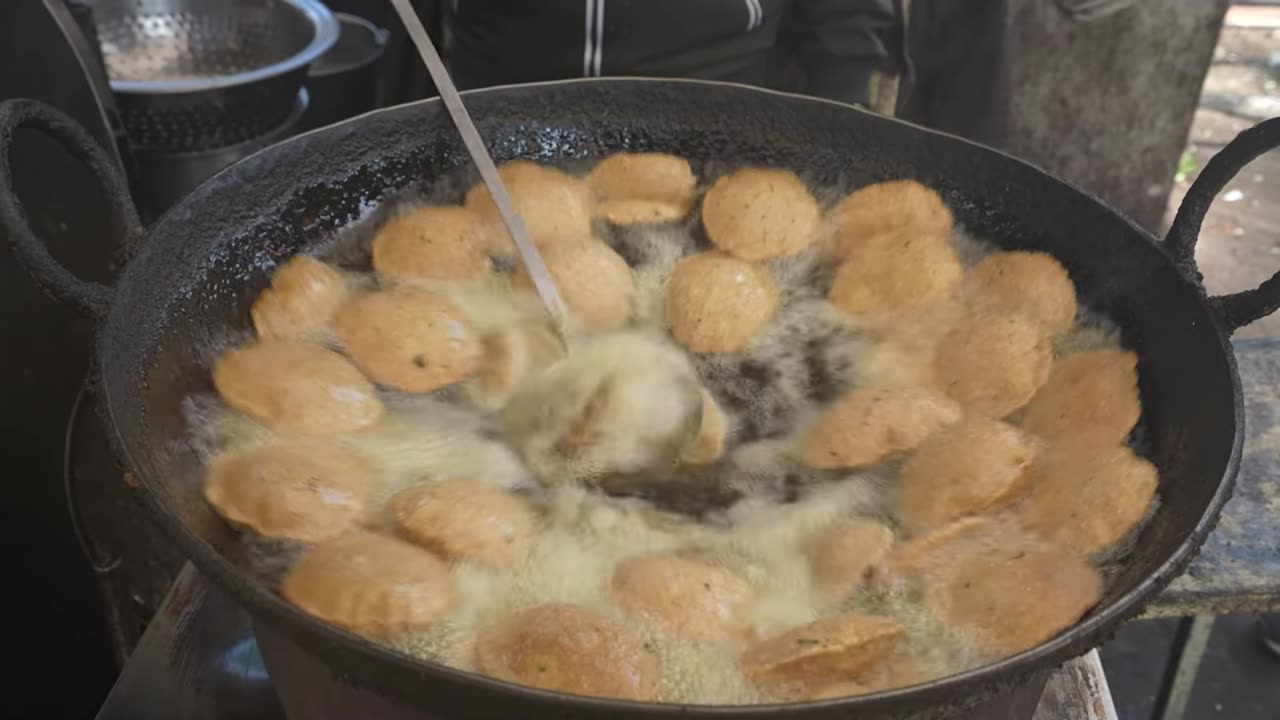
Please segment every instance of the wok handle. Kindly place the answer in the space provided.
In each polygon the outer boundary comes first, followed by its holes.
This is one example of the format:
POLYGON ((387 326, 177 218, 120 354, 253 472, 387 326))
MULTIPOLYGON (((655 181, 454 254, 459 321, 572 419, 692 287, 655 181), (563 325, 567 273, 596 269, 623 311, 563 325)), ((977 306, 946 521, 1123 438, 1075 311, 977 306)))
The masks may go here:
POLYGON ((142 236, 142 227, 128 191, 127 183, 109 156, 77 122, 52 106, 29 99, 11 99, 0 102, 0 222, 19 260, 47 293, 59 299, 73 303, 84 313, 94 318, 105 315, 113 291, 107 285, 79 278, 53 256, 44 242, 38 238, 29 223, 21 202, 15 191, 10 153, 16 141, 16 131, 22 128, 38 130, 56 141, 94 173, 110 200, 116 226, 132 241, 142 236))
MULTIPOLYGON (((1203 277, 1195 261, 1195 247, 1202 224, 1209 207, 1217 195, 1247 164, 1266 152, 1280 147, 1280 118, 1271 118, 1241 132, 1209 161, 1186 193, 1165 239, 1165 246, 1172 257, 1187 274, 1200 283, 1203 277)), ((1231 333, 1280 309, 1280 271, 1254 289, 1210 298, 1209 302, 1231 333)))

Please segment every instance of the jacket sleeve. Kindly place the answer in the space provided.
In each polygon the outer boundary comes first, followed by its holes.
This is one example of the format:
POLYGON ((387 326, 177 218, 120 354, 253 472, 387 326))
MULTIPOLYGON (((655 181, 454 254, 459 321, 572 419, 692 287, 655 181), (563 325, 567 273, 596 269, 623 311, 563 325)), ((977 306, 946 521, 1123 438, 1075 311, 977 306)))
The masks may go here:
POLYGON ((871 73, 885 64, 887 53, 883 37, 895 28, 896 16, 893 0, 797 0, 790 5, 785 26, 797 59, 804 69, 809 94, 848 103, 869 104, 869 86, 871 73))

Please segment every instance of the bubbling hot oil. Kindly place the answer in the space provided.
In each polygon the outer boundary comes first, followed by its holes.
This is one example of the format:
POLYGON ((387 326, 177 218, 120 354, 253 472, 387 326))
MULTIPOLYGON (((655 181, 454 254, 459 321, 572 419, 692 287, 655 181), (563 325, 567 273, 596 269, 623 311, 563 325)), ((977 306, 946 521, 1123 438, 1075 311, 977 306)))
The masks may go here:
MULTIPOLYGON (((962 629, 942 626, 912 595, 894 588, 866 585, 837 607, 820 606, 811 576, 807 543, 813 534, 838 518, 866 517, 894 527, 892 465, 851 473, 809 470, 792 457, 790 434, 822 406, 856 384, 915 385, 927 370, 914 358, 937 337, 937 327, 927 322, 899 337, 896 347, 873 343, 822 300, 831 281, 830 265, 819 262, 820 244, 798 256, 769 263, 785 299, 778 317, 746 352, 692 357, 699 374, 727 417, 730 449, 720 468, 738 501, 699 520, 663 512, 644 500, 612 497, 576 486, 540 487, 501 440, 487 413, 465 406, 465 395, 452 388, 418 397, 381 390, 387 416, 373 427, 341 438, 377 457, 387 476, 383 501, 409 484, 432 478, 463 478, 487 482, 523 494, 541 510, 541 529, 512 567, 500 570, 460 561, 453 566, 459 602, 450 616, 426 630, 401 636, 387 642, 414 657, 474 672, 476 634, 515 610, 542 603, 569 602, 595 609, 635 627, 662 662, 662 701, 706 705, 737 705, 770 701, 744 678, 738 662, 744 646, 740 638, 694 641, 678 636, 646 616, 626 615, 611 596, 612 573, 621 561, 645 554, 687 552, 747 577, 758 595, 748 622, 752 636, 768 637, 837 612, 856 611, 890 617, 904 626, 918 680, 949 675, 989 661, 962 629)), ((636 316, 639 324, 665 328, 664 283, 679 257, 709 248, 695 221, 596 230, 633 268, 637 290, 636 316)), ((192 397, 187 404, 191 446, 204 460, 223 447, 270 442, 275 433, 225 408, 216 398, 192 397)), ((354 282, 371 285, 368 255, 374 228, 395 208, 382 208, 334 238, 321 256, 352 274, 354 282)), ((274 585, 304 549, 296 544, 260 541, 246 533, 240 559, 250 570, 274 585)), ((1119 331, 1105 319, 1083 311, 1074 328, 1055 343, 1055 355, 1119 345, 1119 331)), ((501 324, 512 310, 489 302, 503 292, 474 292, 442 286, 480 325, 501 324)), ((967 267, 996 248, 957 229, 952 244, 967 267)), ((461 184, 448 181, 428 193, 437 201, 458 201, 461 184)), ((868 681, 884 688, 902 681, 873 668, 868 681)), ((1106 555, 1103 573, 1109 576, 1126 553, 1123 549, 1106 555)), ((393 532, 390 521, 382 517, 380 527, 393 532)))
MULTIPOLYGON (((783 506, 770 499, 752 499, 734 506, 727 528, 678 522, 658 523, 642 502, 612 500, 575 488, 559 488, 547 497, 546 526, 513 569, 500 573, 461 562, 455 566, 460 596, 458 612, 426 631, 400 637, 393 645, 412 656, 475 671, 473 649, 478 631, 519 609, 547 602, 568 602, 592 608, 623 621, 640 632, 647 646, 659 656, 662 668, 661 696, 665 702, 717 705, 753 704, 767 700, 743 676, 738 661, 743 645, 733 638, 695 641, 678 636, 644 615, 624 616, 609 592, 615 566, 624 560, 641 555, 696 550, 698 557, 741 574, 752 582, 759 596, 749 621, 752 633, 765 638, 819 618, 822 613, 814 595, 803 545, 812 532, 841 516, 880 512, 882 497, 874 477, 858 475, 817 488, 801 500, 783 506)), ((936 676, 974 665, 976 655, 955 633, 942 633, 930 616, 903 597, 864 595, 853 598, 839 610, 863 610, 896 618, 923 649, 918 660, 936 676)))

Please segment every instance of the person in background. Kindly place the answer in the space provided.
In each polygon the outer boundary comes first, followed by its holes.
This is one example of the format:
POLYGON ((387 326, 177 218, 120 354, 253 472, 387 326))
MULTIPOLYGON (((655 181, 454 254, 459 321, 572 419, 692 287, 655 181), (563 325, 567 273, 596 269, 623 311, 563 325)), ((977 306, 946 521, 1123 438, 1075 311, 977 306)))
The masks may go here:
MULTIPOLYGON (((871 74, 892 62, 888 49, 899 26, 892 0, 420 0, 414 3, 439 43, 455 84, 461 89, 585 77, 634 76, 719 80, 803 93, 852 104, 869 105, 871 74)), ((419 63, 414 71, 406 73, 414 87, 405 99, 434 94, 419 63)))

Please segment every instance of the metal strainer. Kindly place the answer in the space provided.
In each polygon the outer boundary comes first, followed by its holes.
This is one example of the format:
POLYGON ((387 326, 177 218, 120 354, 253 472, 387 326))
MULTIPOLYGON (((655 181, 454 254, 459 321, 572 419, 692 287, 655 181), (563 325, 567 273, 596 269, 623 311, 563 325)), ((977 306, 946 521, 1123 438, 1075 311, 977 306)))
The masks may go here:
POLYGON ((94 20, 108 75, 132 146, 163 152, 184 152, 221 147, 249 140, 278 126, 291 113, 299 90, 305 83, 308 64, 334 44, 340 29, 332 13, 319 0, 94 0, 94 20))

